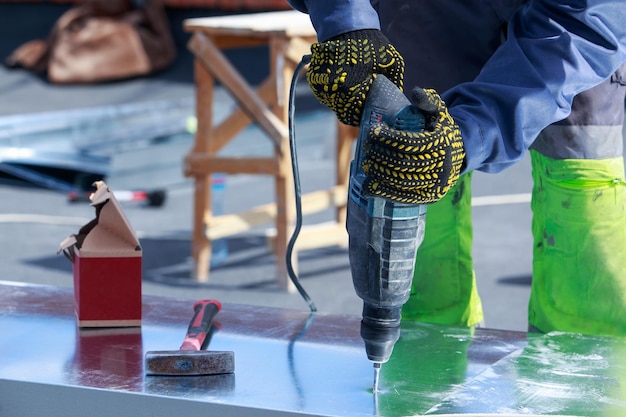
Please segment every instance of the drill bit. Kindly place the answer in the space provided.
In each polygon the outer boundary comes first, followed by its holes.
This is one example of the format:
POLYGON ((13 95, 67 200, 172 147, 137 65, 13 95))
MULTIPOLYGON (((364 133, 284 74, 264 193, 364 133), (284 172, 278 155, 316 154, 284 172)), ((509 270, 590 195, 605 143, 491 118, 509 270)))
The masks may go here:
POLYGON ((376 393, 378 392, 379 381, 381 365, 383 365, 379 362, 374 362, 374 375, 373 392, 376 393))

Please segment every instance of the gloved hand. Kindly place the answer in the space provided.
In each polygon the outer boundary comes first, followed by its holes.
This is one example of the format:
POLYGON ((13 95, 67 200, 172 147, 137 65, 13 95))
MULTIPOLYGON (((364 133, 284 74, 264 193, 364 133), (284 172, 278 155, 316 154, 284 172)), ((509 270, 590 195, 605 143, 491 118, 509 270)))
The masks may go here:
POLYGON ((435 91, 415 88, 412 93, 411 102, 419 108, 425 117, 425 129, 420 132, 409 132, 396 130, 383 123, 376 124, 371 127, 365 147, 365 158, 363 162, 363 170, 366 175, 364 188, 367 193, 390 199, 399 202, 415 204, 431 203, 440 200, 457 181, 461 171, 465 156, 460 130, 448 112, 444 102, 435 91))
POLYGON ((402 90, 404 67, 404 60, 395 48, 379 30, 365 29, 346 33, 324 42, 314 44, 311 49, 312 53, 311 61, 307 73, 307 80, 314 94, 320 102, 334 111, 341 122, 353 126, 359 126, 365 99, 376 74, 383 74, 402 90))

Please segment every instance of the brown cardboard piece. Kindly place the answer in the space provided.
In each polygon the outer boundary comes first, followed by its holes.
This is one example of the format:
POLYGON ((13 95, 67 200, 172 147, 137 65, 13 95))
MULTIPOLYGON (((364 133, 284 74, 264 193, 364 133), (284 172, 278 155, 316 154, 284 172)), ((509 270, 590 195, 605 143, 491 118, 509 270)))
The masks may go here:
POLYGON ((62 252, 73 264, 76 311, 79 327, 121 327, 141 325, 141 268, 142 250, 138 239, 114 194, 102 180, 93 184, 98 188, 90 197, 91 203, 96 209, 96 218, 81 228, 78 233, 70 236, 61 243, 57 253, 62 252))

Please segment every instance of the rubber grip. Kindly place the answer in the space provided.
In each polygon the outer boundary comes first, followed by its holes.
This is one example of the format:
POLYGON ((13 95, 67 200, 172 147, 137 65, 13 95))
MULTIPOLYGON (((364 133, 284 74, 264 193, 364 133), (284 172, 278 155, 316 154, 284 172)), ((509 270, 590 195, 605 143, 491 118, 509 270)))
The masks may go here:
POLYGON ((194 351, 200 350, 202 345, 204 342, 211 327, 213 319, 222 307, 220 301, 210 299, 208 300, 200 300, 194 303, 194 315, 190 323, 184 340, 179 350, 194 351))

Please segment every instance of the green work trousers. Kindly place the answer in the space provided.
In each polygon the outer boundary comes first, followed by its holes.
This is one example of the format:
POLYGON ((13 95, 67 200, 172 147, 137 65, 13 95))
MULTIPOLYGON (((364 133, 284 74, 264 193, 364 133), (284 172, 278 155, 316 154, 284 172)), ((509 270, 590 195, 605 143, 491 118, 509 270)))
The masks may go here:
POLYGON ((427 207, 425 239, 418 250, 411 294, 403 309, 403 319, 443 324, 471 326, 480 323, 483 319, 482 305, 477 291, 472 258, 471 180, 471 172, 461 177, 453 189, 440 201, 427 207))
POLYGON ((591 159, 553 159, 531 150, 534 185, 532 202, 534 247, 533 254, 533 277, 529 309, 529 324, 543 332, 555 330, 604 335, 626 335, 626 193, 623 158, 591 159))

